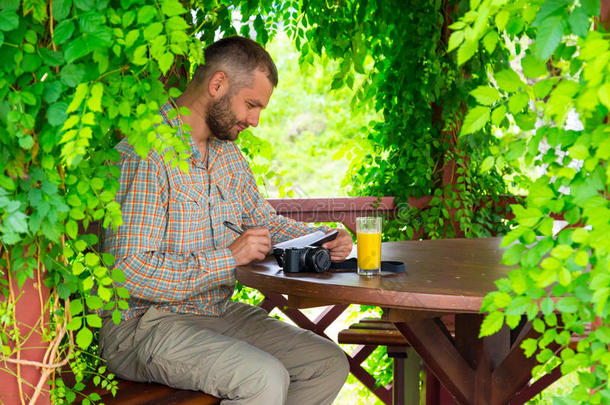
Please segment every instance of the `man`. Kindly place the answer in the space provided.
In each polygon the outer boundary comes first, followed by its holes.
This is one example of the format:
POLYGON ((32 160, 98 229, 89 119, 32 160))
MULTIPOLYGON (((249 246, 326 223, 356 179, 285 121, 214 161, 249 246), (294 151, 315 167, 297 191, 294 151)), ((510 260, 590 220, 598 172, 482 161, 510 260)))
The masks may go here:
MULTIPOLYGON (((259 193, 250 168, 234 142, 245 128, 257 126, 261 110, 265 108, 278 81, 276 67, 267 52, 255 42, 241 37, 229 37, 210 45, 205 51, 205 65, 198 67, 190 84, 175 105, 188 107, 192 115, 181 116, 169 111, 176 108, 171 100, 159 110, 164 122, 181 130, 186 123, 192 129, 189 174, 173 168, 154 150, 143 160, 125 140, 119 143, 121 176, 117 200, 121 203, 124 223, 115 231, 108 230, 104 247, 117 258, 115 266, 124 270, 127 280, 123 285, 130 291, 130 308, 122 312, 122 321, 118 326, 105 317, 100 334, 102 355, 108 362, 108 369, 123 378, 138 381, 152 381, 183 389, 199 390, 224 399, 222 404, 330 404, 347 378, 349 367, 344 353, 333 343, 314 334, 271 318, 260 308, 230 301, 235 282, 234 267, 265 258, 273 244, 311 232, 313 228, 277 215, 259 193), (248 229, 239 236, 222 225, 227 219, 248 229)), ((351 236, 340 230, 337 239, 326 244, 334 261, 343 260, 352 249, 351 236)))

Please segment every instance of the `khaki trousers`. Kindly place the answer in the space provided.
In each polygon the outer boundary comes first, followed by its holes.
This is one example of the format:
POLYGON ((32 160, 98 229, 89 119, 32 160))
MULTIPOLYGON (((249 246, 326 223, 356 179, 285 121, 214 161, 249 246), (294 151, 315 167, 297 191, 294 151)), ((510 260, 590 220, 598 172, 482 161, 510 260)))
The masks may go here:
POLYGON ((165 312, 150 308, 143 316, 115 325, 110 318, 104 319, 100 335, 101 356, 107 360, 109 370, 122 378, 134 381, 155 382, 181 389, 197 390, 222 398, 222 404, 258 404, 262 405, 287 404, 304 405, 331 404, 347 378, 349 367, 346 355, 336 344, 313 333, 269 317, 264 310, 244 303, 229 302, 222 317, 213 317, 165 312))

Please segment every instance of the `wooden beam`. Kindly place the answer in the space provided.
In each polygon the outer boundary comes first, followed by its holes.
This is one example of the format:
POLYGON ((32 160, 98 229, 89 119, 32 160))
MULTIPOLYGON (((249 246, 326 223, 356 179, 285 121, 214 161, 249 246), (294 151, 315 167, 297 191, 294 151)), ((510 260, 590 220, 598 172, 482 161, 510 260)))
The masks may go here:
MULTIPOLYGON (((536 338, 540 336, 529 324, 525 326, 522 332, 520 340, 515 342, 510 351, 504 360, 492 373, 492 392, 491 401, 492 405, 505 405, 521 388, 525 386, 532 377, 531 370, 538 362, 535 355, 533 355, 527 359, 520 345, 521 341, 530 338, 536 338)), ((561 347, 554 342, 546 347, 555 352, 561 347)))
POLYGON ((422 358, 425 364, 456 399, 460 404, 474 404, 475 372, 457 350, 449 339, 434 320, 426 319, 407 323, 397 322, 396 326, 422 358))

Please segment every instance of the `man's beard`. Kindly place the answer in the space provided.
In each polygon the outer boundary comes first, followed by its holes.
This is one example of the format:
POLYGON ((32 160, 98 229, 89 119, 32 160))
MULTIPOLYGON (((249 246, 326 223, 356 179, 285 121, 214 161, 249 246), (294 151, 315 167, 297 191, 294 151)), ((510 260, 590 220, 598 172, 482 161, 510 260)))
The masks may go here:
POLYGON ((238 135, 236 131, 232 132, 233 128, 239 123, 239 121, 231 109, 231 97, 227 94, 215 102, 210 102, 209 106, 207 110, 205 119, 206 123, 212 134, 212 135, 221 140, 228 140, 233 141, 237 139, 238 135))

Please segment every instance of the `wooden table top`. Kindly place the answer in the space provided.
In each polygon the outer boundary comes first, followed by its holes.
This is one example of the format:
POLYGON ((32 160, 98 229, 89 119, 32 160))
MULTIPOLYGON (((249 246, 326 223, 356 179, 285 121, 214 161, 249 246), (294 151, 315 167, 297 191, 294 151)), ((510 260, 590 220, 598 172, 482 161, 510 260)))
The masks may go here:
POLYGON ((496 289, 494 281, 507 275, 510 268, 500 263, 504 248, 500 248, 501 238, 480 238, 476 239, 453 239, 393 242, 382 243, 382 259, 402 261, 406 266, 406 272, 401 274, 384 273, 377 277, 362 277, 353 272, 284 274, 272 257, 262 262, 238 267, 235 276, 243 284, 256 289, 323 301, 373 305, 384 307, 424 311, 449 312, 479 312, 482 299, 487 293, 496 289))

